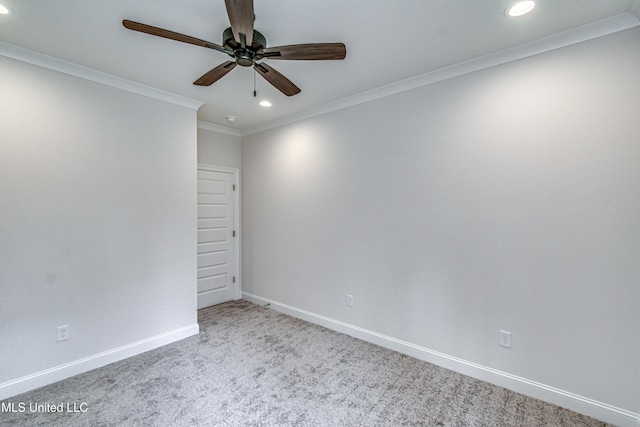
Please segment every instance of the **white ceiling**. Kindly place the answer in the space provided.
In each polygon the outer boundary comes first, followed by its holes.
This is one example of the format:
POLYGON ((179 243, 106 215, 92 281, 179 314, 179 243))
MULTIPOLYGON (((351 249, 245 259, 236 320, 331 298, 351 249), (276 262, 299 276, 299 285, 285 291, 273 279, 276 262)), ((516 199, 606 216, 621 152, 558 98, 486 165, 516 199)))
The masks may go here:
POLYGON ((532 14, 518 18, 507 18, 503 12, 513 0, 255 0, 255 28, 265 35, 269 46, 322 42, 345 42, 348 56, 342 61, 268 61, 270 65, 285 75, 302 89, 301 94, 291 97, 284 96, 260 77, 256 77, 258 99, 253 98, 254 73, 252 69, 239 67, 210 87, 195 86, 191 83, 210 69, 229 59, 224 53, 127 30, 120 24, 124 18, 163 28, 221 44, 222 31, 229 26, 224 0, 0 0, 13 14, 0 16, 0 41, 58 58, 205 103, 198 112, 198 120, 243 131, 260 127, 407 79, 547 37, 557 35, 597 21, 625 14, 636 21, 640 10, 640 0, 541 0, 532 14), (270 109, 259 107, 257 101, 266 98, 274 104, 270 109), (236 123, 228 123, 225 118, 230 115, 238 117, 236 123))

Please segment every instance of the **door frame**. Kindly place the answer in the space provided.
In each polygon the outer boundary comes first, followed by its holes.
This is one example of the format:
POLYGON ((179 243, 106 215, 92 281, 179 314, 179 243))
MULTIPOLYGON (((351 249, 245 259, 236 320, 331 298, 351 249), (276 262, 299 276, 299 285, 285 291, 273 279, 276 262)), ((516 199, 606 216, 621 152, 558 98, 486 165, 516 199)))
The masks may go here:
POLYGON ((232 174, 235 187, 233 199, 234 206, 233 227, 236 232, 234 244, 234 251, 233 255, 234 259, 234 267, 233 275, 236 279, 235 286, 234 299, 237 300, 242 298, 242 279, 241 256, 241 236, 242 238, 240 218, 241 207, 240 203, 241 199, 240 194, 240 172, 239 168, 234 168, 214 165, 201 163, 197 163, 197 170, 202 170, 232 174))

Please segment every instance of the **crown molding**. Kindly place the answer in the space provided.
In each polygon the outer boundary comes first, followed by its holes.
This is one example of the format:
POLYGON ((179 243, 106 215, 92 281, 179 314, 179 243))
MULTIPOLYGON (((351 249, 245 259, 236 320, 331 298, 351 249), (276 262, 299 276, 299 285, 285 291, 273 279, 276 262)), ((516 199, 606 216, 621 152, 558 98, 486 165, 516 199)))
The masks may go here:
POLYGON ((204 103, 199 101, 184 97, 132 81, 74 63, 46 55, 0 41, 0 55, 12 59, 76 77, 133 93, 152 98, 195 110, 199 109, 204 103))
POLYGON ((219 125, 214 124, 209 122, 198 120, 197 125, 198 128, 219 133, 240 137, 243 136, 239 130, 219 125))
MULTIPOLYGON (((523 44, 439 69, 342 99, 300 112, 266 124, 253 127, 240 131, 243 137, 310 118, 414 89, 522 59, 568 46, 608 35, 639 26, 640 22, 639 18, 630 12, 621 14, 523 44)), ((635 0, 634 7, 640 15, 640 0, 635 0)))

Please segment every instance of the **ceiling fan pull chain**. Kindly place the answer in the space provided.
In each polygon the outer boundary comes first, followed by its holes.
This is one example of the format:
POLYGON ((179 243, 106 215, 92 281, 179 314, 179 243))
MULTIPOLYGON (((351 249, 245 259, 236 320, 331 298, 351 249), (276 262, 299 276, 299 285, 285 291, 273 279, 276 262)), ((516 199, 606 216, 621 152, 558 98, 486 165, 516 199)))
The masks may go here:
POLYGON ((254 88, 253 92, 254 98, 257 97, 256 84, 256 76, 257 72, 254 68, 253 79, 254 88))

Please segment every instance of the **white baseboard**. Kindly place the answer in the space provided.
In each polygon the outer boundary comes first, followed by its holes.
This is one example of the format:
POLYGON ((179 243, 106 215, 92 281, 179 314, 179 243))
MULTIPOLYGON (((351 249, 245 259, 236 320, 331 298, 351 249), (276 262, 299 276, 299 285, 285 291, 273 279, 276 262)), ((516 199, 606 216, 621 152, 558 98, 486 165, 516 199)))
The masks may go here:
POLYGON ((640 414, 546 385, 491 368, 451 356, 420 346, 324 316, 248 293, 243 292, 243 299, 261 305, 267 305, 277 311, 354 337, 460 373, 558 406, 622 427, 640 427, 640 414))
POLYGON ((61 365, 23 377, 0 384, 0 401, 34 389, 113 363, 180 340, 199 333, 199 326, 197 323, 126 345, 93 355, 61 365))

